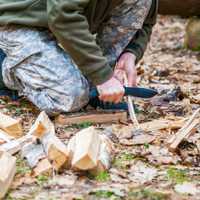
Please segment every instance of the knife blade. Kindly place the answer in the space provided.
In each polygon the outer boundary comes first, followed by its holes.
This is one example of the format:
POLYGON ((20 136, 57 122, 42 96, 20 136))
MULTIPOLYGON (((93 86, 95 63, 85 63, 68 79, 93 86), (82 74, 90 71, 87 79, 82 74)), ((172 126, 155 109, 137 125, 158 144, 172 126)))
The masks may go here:
MULTIPOLYGON (((125 96, 130 96, 142 98, 151 98, 158 94, 159 93, 155 90, 147 88, 137 87, 124 87, 125 91, 124 97, 125 96)), ((99 95, 97 88, 96 87, 92 89, 89 94, 89 98, 92 99, 98 97, 99 95)))

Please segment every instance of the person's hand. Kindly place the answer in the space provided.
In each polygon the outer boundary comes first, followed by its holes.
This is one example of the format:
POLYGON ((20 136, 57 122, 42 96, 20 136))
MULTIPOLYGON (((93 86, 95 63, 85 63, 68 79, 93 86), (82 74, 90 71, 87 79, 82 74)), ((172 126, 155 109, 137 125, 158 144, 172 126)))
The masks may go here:
POLYGON ((119 103, 122 99, 124 95, 124 88, 121 82, 118 80, 113 76, 113 77, 104 83, 100 85, 97 86, 98 92, 99 92, 99 96, 100 100, 105 101, 103 102, 119 103))
POLYGON ((122 54, 117 63, 114 72, 114 76, 123 83, 124 77, 124 73, 127 77, 128 81, 128 85, 129 87, 136 86, 137 84, 137 71, 135 66, 136 56, 133 54, 129 52, 125 52, 127 53, 122 54))

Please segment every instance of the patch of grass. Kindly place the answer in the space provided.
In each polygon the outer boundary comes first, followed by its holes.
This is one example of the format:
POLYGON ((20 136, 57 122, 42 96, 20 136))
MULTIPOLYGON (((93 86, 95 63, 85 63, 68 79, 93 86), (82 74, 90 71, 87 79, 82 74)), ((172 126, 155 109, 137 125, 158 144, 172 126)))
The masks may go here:
POLYGON ((92 122, 85 122, 78 124, 74 124, 70 126, 71 128, 82 129, 87 128, 91 126, 92 126, 92 122))
POLYGON ((107 190, 100 190, 98 191, 90 193, 95 196, 97 197, 94 199, 99 198, 103 198, 113 200, 119 200, 120 198, 114 194, 114 192, 107 190))
POLYGON ((148 189, 141 189, 143 190, 133 191, 129 192, 128 196, 128 200, 166 200, 168 199, 168 195, 164 194, 160 192, 155 191, 148 189))
POLYGON ((41 175, 37 177, 36 182, 39 186, 43 186, 49 179, 49 177, 44 175, 41 175))
POLYGON ((96 180, 100 182, 105 182, 110 180, 110 174, 107 172, 101 172, 95 177, 95 181, 96 180))
POLYGON ((186 170, 179 169, 172 167, 168 169, 167 172, 167 178, 173 182, 177 184, 180 184, 186 181, 188 181, 187 172, 186 170))
POLYGON ((16 173, 19 175, 24 175, 28 173, 31 173, 31 169, 26 165, 25 161, 19 158, 18 157, 16 164, 17 165, 16 169, 16 173))
POLYGON ((124 168, 122 169, 126 168, 126 164, 125 163, 129 161, 131 161, 135 158, 133 154, 127 153, 123 153, 119 155, 114 159, 113 165, 118 168, 124 168))

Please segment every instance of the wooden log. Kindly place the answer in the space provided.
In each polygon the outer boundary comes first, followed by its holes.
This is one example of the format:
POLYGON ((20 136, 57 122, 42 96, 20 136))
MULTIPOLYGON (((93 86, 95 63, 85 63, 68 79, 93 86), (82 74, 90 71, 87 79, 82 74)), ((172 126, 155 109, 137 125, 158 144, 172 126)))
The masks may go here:
POLYGON ((7 133, 0 129, 0 139, 6 141, 4 142, 9 142, 15 138, 11 136, 7 134, 7 133))
POLYGON ((190 16, 195 16, 199 15, 200 7, 200 1, 198 0, 184 0, 184 4, 182 0, 159 0, 159 4, 158 9, 159 14, 170 15, 190 16))
POLYGON ((68 155, 67 146, 58 139, 55 134, 55 129, 54 125, 51 121, 48 116, 45 112, 41 112, 28 134, 29 136, 33 136, 40 140, 43 147, 46 155, 52 165, 54 169, 58 171, 68 166, 69 157, 68 155))
POLYGON ((56 118, 55 122, 61 125, 65 125, 80 124, 86 122, 90 122, 95 124, 104 123, 117 123, 121 121, 122 122, 126 122, 127 120, 127 113, 122 111, 117 111, 119 112, 114 112, 98 113, 94 114, 94 113, 79 115, 71 115, 73 116, 67 115, 60 115, 56 118))
POLYGON ((195 133, 197 129, 196 129, 199 124, 200 126, 200 119, 198 117, 200 110, 200 109, 197 109, 187 122, 184 125, 180 130, 167 141, 168 146, 171 151, 175 151, 180 143, 185 139, 187 139, 191 134, 195 133))
POLYGON ((0 156, 0 199, 4 197, 6 194, 11 184, 15 174, 16 170, 16 158, 5 152, 2 152, 0 156))
POLYGON ((46 155, 43 148, 42 144, 36 144, 32 142, 31 142, 27 144, 22 148, 21 155, 22 158, 25 158, 29 166, 32 168, 36 167, 40 160, 44 159, 45 157, 46 159, 46 155))
POLYGON ((44 175, 48 176, 46 175, 50 176, 52 173, 53 175, 53 168, 51 164, 47 158, 45 158, 41 160, 34 169, 33 171, 33 175, 36 176, 44 175))
POLYGON ((23 136, 23 132, 22 127, 20 121, 21 120, 18 120, 14 119, 7 115, 0 113, 0 128, 2 129, 8 134, 13 137, 18 138, 22 136, 23 136))
POLYGON ((12 155, 13 155, 19 152, 23 147, 26 143, 33 141, 33 138, 28 136, 24 136, 24 137, 14 140, 11 141, 4 144, 0 145, 0 148, 9 153, 12 155))
POLYGON ((55 170, 58 171, 62 170, 64 168, 68 168, 69 166, 69 153, 66 145, 58 138, 55 135, 51 134, 46 134, 42 139, 42 143, 45 150, 45 152, 50 162, 55 170))
POLYGON ((31 135, 36 137, 37 138, 41 138, 47 133, 55 134, 55 129, 53 124, 46 113, 44 111, 40 113, 40 114, 33 125, 28 133, 28 135, 31 135))
POLYGON ((96 167, 98 163, 98 157, 100 149, 101 141, 101 139, 98 134, 94 127, 90 127, 88 128, 83 130, 79 132, 75 135, 75 147, 73 155, 72 164, 72 168, 80 170, 88 170, 92 169, 96 167))

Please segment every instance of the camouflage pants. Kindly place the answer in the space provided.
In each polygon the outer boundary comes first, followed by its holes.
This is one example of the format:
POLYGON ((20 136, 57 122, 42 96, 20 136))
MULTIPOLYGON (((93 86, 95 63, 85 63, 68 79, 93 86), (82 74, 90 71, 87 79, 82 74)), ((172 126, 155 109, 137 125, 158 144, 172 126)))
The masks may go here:
MULTIPOLYGON (((71 59, 69 55, 62 50, 57 44, 55 39, 49 31, 32 28, 16 26, 0 27, 0 46, 7 55, 7 58, 4 60, 2 69, 4 82, 8 88, 13 89, 18 91, 20 95, 24 95, 41 110, 45 110, 47 113, 52 114, 63 112, 72 112, 78 110, 82 107, 87 104, 88 100, 89 86, 88 82, 71 59)), ((103 26, 101 32, 97 34, 97 43, 99 43, 110 64, 113 65, 118 57, 134 35, 137 30, 141 28, 151 6, 151 0, 124 0, 124 3, 114 9, 111 17, 103 26)))

